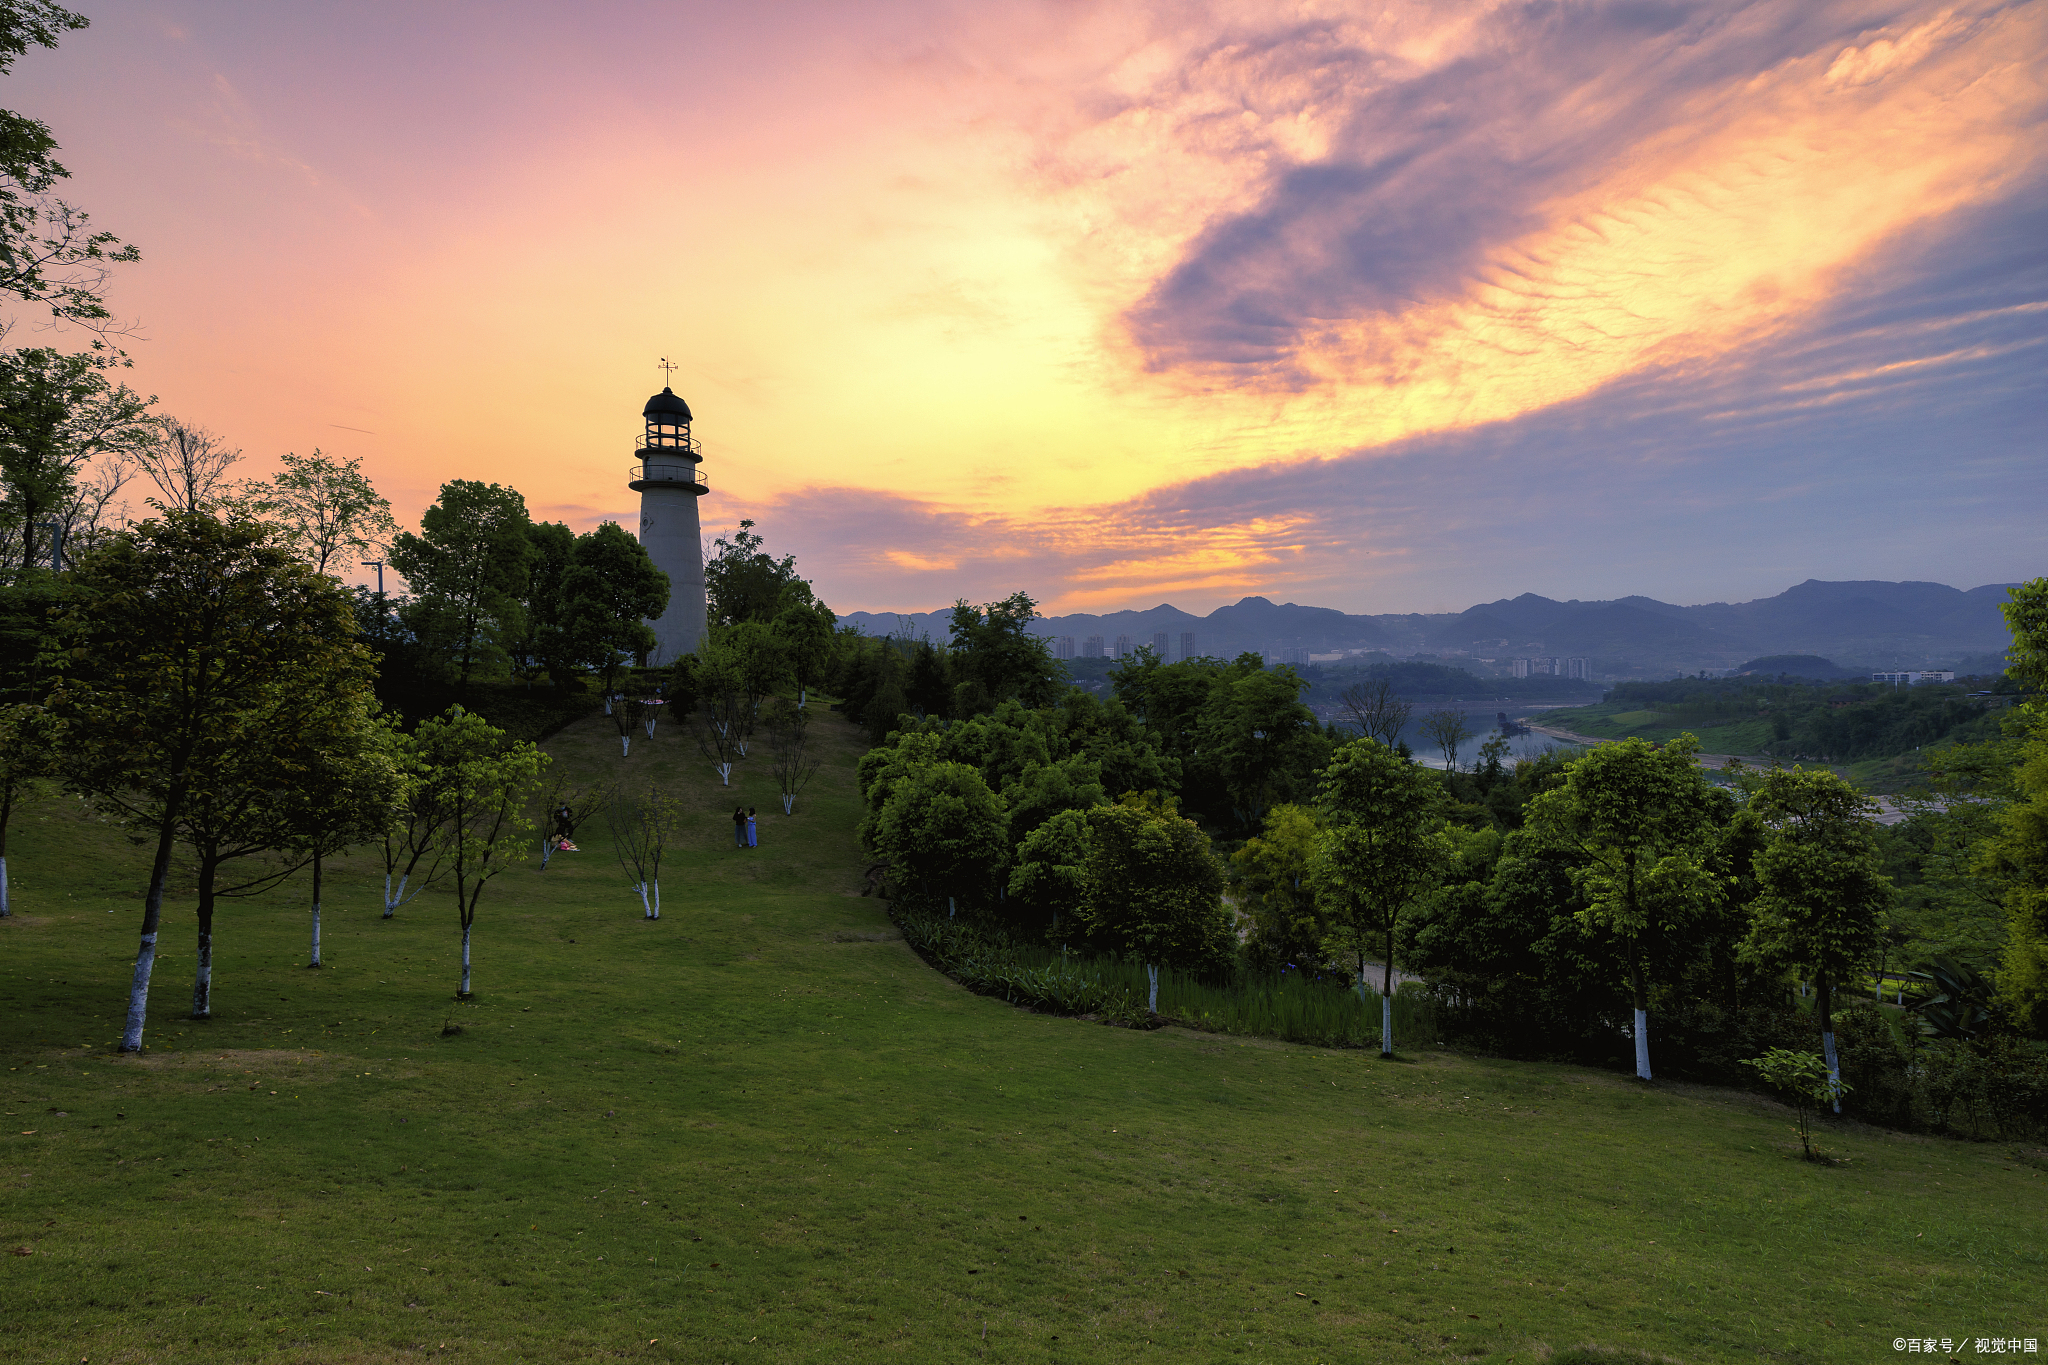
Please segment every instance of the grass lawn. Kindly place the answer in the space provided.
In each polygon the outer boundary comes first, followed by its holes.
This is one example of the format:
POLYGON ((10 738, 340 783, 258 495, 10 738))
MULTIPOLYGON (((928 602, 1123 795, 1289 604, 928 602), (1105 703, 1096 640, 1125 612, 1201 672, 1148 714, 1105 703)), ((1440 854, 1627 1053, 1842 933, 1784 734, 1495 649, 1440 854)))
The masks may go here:
POLYGON ((226 910, 217 937, 214 1021, 183 1020, 191 963, 189 901, 168 910, 146 1054, 112 1055, 135 939, 144 853, 62 803, 18 815, 11 859, 18 918, 0 924, 5 1133, 0 1172, 0 1356, 26 1361, 731 1361, 1186 1361, 1525 1360, 1584 1343, 1692 1360, 1890 1360, 1895 1337, 2048 1337, 2048 1176, 2029 1153, 1857 1129, 1825 1135, 1845 1165, 1802 1164, 1786 1110, 1740 1095, 1454 1055, 1377 1056, 1039 1017, 967 993, 923 966, 858 889, 852 730, 830 720, 831 761, 792 820, 781 817, 759 756, 726 791, 672 730, 621 758, 601 717, 549 742, 562 763, 666 781, 699 803, 685 847, 667 871, 664 919, 645 922, 596 824, 544 874, 529 862, 490 885, 478 916, 475 1003, 455 1003, 457 920, 445 894, 379 919, 374 858, 330 872, 324 970, 306 970, 304 886, 226 910), (726 814, 736 796, 762 807, 762 848, 735 850, 726 814))
POLYGON ((1551 709, 1534 718, 1540 723, 1601 739, 1637 737, 1659 742, 1667 741, 1689 731, 1697 736, 1705 753, 1747 755, 1758 753, 1772 738, 1770 721, 1761 719, 1705 727, 1689 724, 1657 711, 1638 708, 1626 703, 1599 703, 1591 706, 1551 709))

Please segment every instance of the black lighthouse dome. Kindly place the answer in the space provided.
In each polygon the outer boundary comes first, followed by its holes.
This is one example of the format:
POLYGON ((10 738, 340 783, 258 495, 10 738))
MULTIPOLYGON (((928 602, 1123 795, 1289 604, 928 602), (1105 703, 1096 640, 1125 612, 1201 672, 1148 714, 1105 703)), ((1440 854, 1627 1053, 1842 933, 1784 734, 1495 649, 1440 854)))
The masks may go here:
POLYGON ((659 419, 662 425, 688 425, 693 419, 690 408, 685 401, 668 387, 648 400, 642 413, 652 426, 659 419))

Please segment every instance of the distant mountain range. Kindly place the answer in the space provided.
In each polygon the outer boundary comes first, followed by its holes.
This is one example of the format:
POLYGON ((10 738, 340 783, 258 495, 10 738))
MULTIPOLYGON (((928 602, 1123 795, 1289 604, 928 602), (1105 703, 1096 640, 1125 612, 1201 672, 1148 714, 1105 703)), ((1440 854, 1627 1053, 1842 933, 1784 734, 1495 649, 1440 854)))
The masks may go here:
MULTIPOLYGON (((1444 614, 1360 615, 1251 597, 1199 617, 1166 604, 1148 609, 1044 618, 1032 624, 1039 635, 1073 637, 1079 653, 1090 636, 1102 636, 1107 650, 1126 635, 1134 647, 1168 636, 1168 658, 1181 658, 1183 634, 1193 634, 1195 654, 1228 657, 1248 651, 1277 656, 1294 649, 1325 656, 1380 651, 1400 657, 1423 655, 1503 661, 1522 656, 1591 657, 1596 672, 1607 677, 1734 667, 1759 655, 1816 654, 1852 668, 1958 662, 2003 652, 2010 640, 2000 609, 2009 583, 1962 590, 1937 583, 1809 580, 1772 597, 1745 602, 1680 606, 1637 595, 1608 601, 1559 601, 1528 593, 1444 614)), ((948 635, 948 611, 900 615, 856 612, 841 618, 873 634, 948 635)))

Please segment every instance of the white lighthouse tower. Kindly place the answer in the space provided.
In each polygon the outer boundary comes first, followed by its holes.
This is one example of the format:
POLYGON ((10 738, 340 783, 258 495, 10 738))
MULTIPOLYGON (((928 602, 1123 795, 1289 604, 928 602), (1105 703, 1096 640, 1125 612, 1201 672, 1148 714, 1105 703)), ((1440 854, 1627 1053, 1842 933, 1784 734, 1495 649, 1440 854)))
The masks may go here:
POLYGON ((708 491, 700 455, 690 429, 692 414, 686 402, 666 387, 644 405, 645 433, 629 487, 641 494, 640 542, 670 581, 670 595, 664 615, 652 623, 658 642, 658 662, 665 664, 697 649, 706 630, 707 617, 701 528, 697 499, 708 491))

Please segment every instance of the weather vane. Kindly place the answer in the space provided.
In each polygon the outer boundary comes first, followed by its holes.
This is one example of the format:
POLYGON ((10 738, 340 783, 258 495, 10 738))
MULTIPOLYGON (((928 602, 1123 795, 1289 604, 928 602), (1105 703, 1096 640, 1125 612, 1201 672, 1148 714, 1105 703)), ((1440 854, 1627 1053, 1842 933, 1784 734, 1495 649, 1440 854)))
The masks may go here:
POLYGON ((668 362, 665 356, 659 362, 659 367, 664 371, 665 381, 665 387, 668 387, 673 375, 681 366, 668 362))

